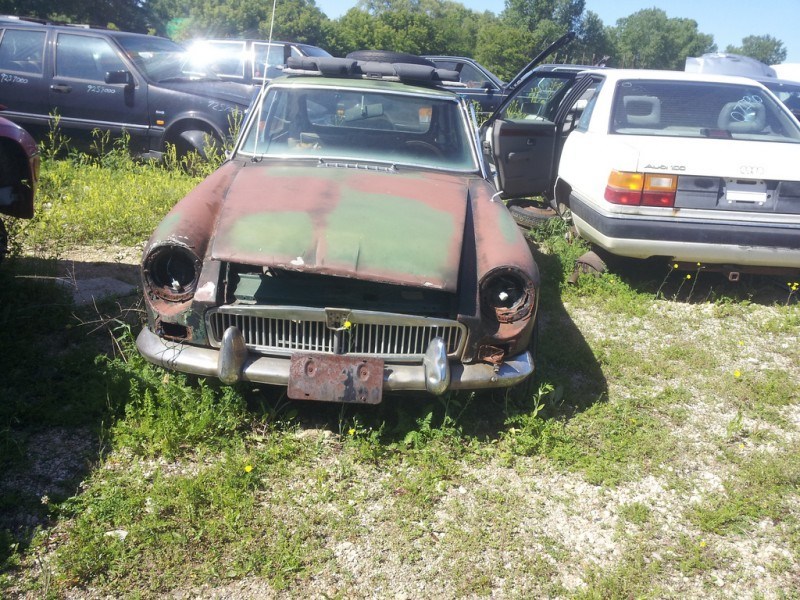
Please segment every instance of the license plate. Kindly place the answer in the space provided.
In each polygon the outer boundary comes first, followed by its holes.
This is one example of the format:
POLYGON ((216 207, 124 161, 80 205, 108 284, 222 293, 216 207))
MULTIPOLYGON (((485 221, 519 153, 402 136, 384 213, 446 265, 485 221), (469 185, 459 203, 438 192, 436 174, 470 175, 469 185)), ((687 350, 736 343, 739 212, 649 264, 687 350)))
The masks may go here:
POLYGON ((766 203, 769 198, 765 181, 753 180, 736 180, 728 179, 726 181, 725 198, 729 204, 738 203, 744 203, 752 205, 762 205, 766 203))
POLYGON ((354 358, 345 356, 296 353, 291 356, 290 373, 287 394, 292 399, 342 402, 351 403, 377 404, 381 401, 384 375, 384 360, 376 358, 354 358))

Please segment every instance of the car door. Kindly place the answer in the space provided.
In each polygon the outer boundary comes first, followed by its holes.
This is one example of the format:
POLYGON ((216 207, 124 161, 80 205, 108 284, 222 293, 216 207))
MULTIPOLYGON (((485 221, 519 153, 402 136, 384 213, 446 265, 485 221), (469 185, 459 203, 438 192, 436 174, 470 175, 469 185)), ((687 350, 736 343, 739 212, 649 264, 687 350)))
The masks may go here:
POLYGON ((46 85, 44 75, 44 64, 46 33, 45 29, 17 28, 5 28, 0 39, 0 102, 7 108, 3 115, 19 124, 32 129, 36 127, 46 128, 48 121, 48 112, 46 102, 46 85))
POLYGON ((481 128, 481 135, 487 159, 495 166, 498 184, 503 198, 515 198, 549 194, 555 178, 560 151, 564 141, 578 118, 579 101, 596 80, 590 76, 568 71, 545 71, 533 73, 519 84, 481 128))
POLYGON ((55 68, 49 92, 50 106, 60 114, 61 126, 80 138, 89 139, 93 129, 108 130, 115 136, 127 130, 135 146, 146 137, 149 127, 146 83, 123 58, 118 48, 108 38, 92 35, 58 31, 55 41, 55 68))

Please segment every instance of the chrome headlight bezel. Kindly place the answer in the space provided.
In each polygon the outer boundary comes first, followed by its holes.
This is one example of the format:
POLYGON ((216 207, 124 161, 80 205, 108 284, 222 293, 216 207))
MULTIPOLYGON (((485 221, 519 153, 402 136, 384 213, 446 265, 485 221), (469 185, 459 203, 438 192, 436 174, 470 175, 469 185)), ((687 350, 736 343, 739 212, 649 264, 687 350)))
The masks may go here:
POLYGON ((190 299, 195 293, 201 270, 202 262, 192 250, 185 246, 176 244, 167 244, 153 247, 148 253, 143 262, 143 269, 144 279, 149 292, 159 298, 172 302, 180 302, 190 299))

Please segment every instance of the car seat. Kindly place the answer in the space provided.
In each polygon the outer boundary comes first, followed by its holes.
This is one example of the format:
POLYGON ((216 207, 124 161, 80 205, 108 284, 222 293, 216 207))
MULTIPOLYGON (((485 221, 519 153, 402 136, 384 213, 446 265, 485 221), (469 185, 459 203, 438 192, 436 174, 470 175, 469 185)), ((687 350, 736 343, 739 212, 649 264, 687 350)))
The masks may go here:
POLYGON ((762 131, 765 127, 766 123, 766 112, 763 104, 756 102, 750 102, 738 101, 726 103, 723 107, 718 118, 718 127, 733 133, 754 133, 762 131))

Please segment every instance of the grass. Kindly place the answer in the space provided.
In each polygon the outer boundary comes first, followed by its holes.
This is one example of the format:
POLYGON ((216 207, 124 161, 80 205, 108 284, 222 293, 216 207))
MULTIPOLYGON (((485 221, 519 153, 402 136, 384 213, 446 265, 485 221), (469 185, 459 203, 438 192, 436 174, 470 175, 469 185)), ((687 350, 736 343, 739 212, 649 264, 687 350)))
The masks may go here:
POLYGON ((137 163, 118 148, 94 158, 68 153, 66 158, 46 157, 36 219, 15 228, 17 254, 0 268, 0 399, 0 595, 56 597, 86 593, 150 598, 202 589, 234 590, 243 581, 254 594, 302 596, 312 588, 330 597, 531 597, 538 596, 578 598, 779 596, 800 575, 797 420, 798 392, 797 299, 784 283, 752 277, 737 286, 703 271, 689 281, 666 265, 616 265, 603 276, 582 275, 575 286, 566 282, 586 245, 568 240, 559 221, 531 234, 543 278, 537 377, 529 396, 454 393, 443 397, 394 396, 371 408, 287 401, 282 390, 242 384, 234 387, 164 371, 141 360, 132 343, 142 321, 136 296, 85 309, 73 306, 63 288, 53 284, 54 260, 71 247, 142 243, 165 211, 199 179, 184 169, 137 163), (55 470, 55 456, 76 458, 55 470))

